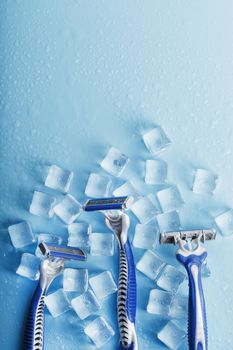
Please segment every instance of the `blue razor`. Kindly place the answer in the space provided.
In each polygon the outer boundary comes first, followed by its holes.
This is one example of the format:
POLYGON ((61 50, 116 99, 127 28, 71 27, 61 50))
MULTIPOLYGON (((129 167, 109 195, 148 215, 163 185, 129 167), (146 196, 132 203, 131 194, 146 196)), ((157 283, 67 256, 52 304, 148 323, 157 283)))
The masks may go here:
POLYGON ((24 340, 24 350, 42 350, 44 341, 44 299, 48 289, 53 280, 60 274, 61 274, 64 268, 64 260, 68 259, 71 260, 77 260, 86 261, 86 255, 81 249, 77 248, 62 246, 58 246, 42 242, 39 245, 40 251, 48 258, 41 262, 40 271, 40 279, 31 301, 30 308, 28 316, 26 323, 26 328, 24 340))
POLYGON ((198 230, 174 232, 161 233, 160 238, 160 243, 169 243, 178 244, 179 248, 176 254, 177 259, 185 268, 188 274, 189 282, 189 306, 188 329, 189 350, 208 350, 207 323, 205 301, 201 278, 201 273, 202 265, 207 256, 207 251, 201 244, 203 241, 215 239, 216 235, 215 231, 211 229, 206 230, 198 230))
POLYGON ((134 260, 132 251, 128 236, 128 231, 130 224, 129 217, 122 211, 128 209, 133 201, 132 197, 123 196, 125 197, 119 197, 95 199, 88 200, 84 205, 83 209, 86 211, 105 211, 105 222, 108 227, 114 234, 118 242, 119 248, 119 272, 118 283, 117 306, 117 312, 120 337, 120 341, 119 350, 138 350, 138 344, 135 325, 136 311, 136 277, 134 260))

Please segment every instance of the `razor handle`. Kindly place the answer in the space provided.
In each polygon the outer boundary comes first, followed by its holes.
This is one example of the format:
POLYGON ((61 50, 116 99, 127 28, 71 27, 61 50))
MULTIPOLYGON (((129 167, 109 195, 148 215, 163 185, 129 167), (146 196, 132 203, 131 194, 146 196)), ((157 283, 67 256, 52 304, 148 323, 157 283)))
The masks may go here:
POLYGON ((189 307, 188 324, 189 350, 208 350, 207 323, 205 302, 201 278, 201 273, 202 265, 207 256, 207 252, 203 247, 199 246, 196 250, 190 251, 179 249, 176 255, 177 259, 185 268, 188 274, 189 282, 189 307))

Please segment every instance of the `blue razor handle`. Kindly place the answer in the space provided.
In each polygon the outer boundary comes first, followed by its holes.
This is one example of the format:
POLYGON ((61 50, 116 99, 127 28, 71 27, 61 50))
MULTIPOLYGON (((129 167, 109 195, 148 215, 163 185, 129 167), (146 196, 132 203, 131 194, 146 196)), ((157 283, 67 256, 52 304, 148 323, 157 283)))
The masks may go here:
POLYGON ((207 256, 207 252, 202 246, 198 245, 197 249, 191 251, 187 250, 182 247, 178 250, 176 255, 177 259, 185 268, 188 274, 189 282, 189 308, 188 327, 189 349, 192 350, 208 350, 208 341, 207 326, 206 311, 205 302, 201 278, 201 273, 202 265, 205 260, 207 256))

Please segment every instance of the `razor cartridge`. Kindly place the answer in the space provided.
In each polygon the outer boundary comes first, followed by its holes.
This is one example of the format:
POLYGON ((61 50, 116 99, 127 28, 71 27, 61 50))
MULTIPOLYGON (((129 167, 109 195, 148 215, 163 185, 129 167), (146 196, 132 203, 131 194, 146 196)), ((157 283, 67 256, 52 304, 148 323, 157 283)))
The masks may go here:
POLYGON ((129 196, 124 196, 120 197, 114 197, 95 199, 90 199, 84 204, 83 209, 86 211, 96 211, 115 210, 127 210, 130 206, 132 204, 133 198, 129 196))
POLYGON ((78 248, 63 246, 59 246, 51 244, 47 244, 43 242, 39 243, 39 247, 43 255, 47 256, 49 258, 57 258, 69 260, 78 260, 85 261, 86 259, 86 255, 83 250, 82 250, 78 248))

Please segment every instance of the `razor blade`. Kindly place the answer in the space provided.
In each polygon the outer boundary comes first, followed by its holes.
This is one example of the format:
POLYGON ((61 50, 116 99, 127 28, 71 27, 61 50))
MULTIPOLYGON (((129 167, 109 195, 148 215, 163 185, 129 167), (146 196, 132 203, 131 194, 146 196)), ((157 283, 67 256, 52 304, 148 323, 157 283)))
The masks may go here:
POLYGON ((216 231, 213 229, 205 229, 201 230, 194 230, 169 232, 161 233, 160 236, 160 244, 177 244, 180 240, 191 241, 196 239, 200 239, 201 243, 202 242, 209 240, 214 240, 216 237, 216 231))
POLYGON ((86 259, 86 255, 83 250, 79 248, 63 246, 58 246, 54 244, 47 244, 43 242, 39 243, 39 247, 43 255, 44 255, 51 259, 54 258, 58 258, 63 259, 85 261, 86 259))
POLYGON ((90 199, 84 204, 83 209, 86 211, 101 211, 110 210, 108 211, 115 210, 128 210, 131 205, 133 201, 133 197, 129 196, 122 196, 120 197, 114 197, 104 198, 94 199, 90 199))

